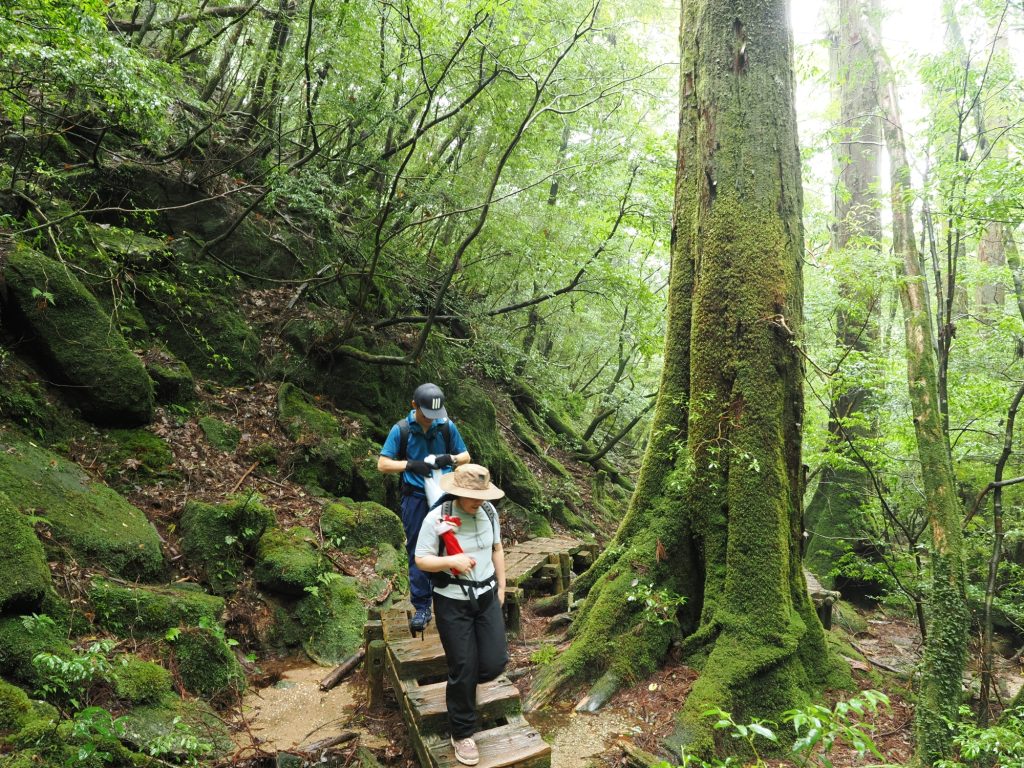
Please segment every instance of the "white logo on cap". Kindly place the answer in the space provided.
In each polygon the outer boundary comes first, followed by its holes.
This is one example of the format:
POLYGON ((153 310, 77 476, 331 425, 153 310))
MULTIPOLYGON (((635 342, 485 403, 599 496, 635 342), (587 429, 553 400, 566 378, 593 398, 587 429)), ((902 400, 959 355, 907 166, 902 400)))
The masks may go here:
POLYGON ((441 404, 441 398, 433 398, 432 401, 431 408, 435 410, 440 408, 441 404))

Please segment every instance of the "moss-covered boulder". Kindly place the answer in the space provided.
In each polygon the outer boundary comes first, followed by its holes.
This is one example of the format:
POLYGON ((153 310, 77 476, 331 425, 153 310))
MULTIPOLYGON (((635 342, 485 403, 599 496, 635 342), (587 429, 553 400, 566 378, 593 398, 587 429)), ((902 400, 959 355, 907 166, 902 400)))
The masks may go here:
POLYGON ((255 581, 262 587, 278 594, 300 596, 317 585, 319 577, 330 569, 330 563, 317 550, 315 535, 303 528, 294 528, 289 530, 273 529, 264 534, 259 542, 255 572, 255 581))
POLYGON ((223 598, 208 594, 197 588, 185 586, 122 586, 101 578, 95 578, 88 591, 88 597, 93 608, 96 624, 120 636, 163 634, 170 627, 199 625, 201 621, 216 623, 224 612, 225 604, 223 598))
POLYGON ((154 383, 157 403, 181 405, 187 404, 195 399, 195 382, 193 374, 186 364, 161 345, 157 345, 146 351, 142 359, 147 372, 154 383))
POLYGON ((65 657, 70 656, 72 652, 67 640, 67 628, 54 621, 51 617, 29 618, 8 616, 0 619, 0 675, 10 680, 24 684, 31 689, 38 688, 42 682, 33 661, 36 655, 45 652, 65 657))
POLYGON ((362 644, 362 630, 367 618, 367 611, 360 597, 356 580, 336 574, 301 600, 296 606, 295 615, 305 632, 302 647, 315 662, 327 665, 338 663, 353 653, 362 644))
POLYGON ((479 386, 466 379, 462 379, 446 389, 447 407, 465 441, 474 462, 488 467, 496 485, 504 490, 508 498, 527 508, 534 508, 542 503, 542 493, 539 483, 527 466, 511 449, 498 428, 496 410, 490 396, 479 386))
POLYGON ((29 696, 19 687, 0 679, 0 736, 19 730, 35 715, 29 696))
POLYGON ((223 452, 234 452, 238 445, 241 437, 241 432, 239 428, 209 416, 199 418, 198 424, 205 437, 214 447, 223 452))
MULTIPOLYGON (((193 757, 205 756, 212 761, 228 756, 234 749, 230 732, 223 718, 219 715, 204 700, 194 698, 182 699, 174 695, 166 695, 157 702, 135 707, 124 715, 125 741, 137 746, 142 751, 158 740, 165 740, 168 734, 178 733, 193 737, 201 747, 193 757)), ((182 764, 187 764, 186 756, 183 751, 179 756, 182 764)))
POLYGON ((278 418, 284 432, 300 447, 292 467, 295 479, 315 490, 319 489, 336 496, 353 496, 385 502, 387 492, 386 479, 375 469, 381 446, 359 433, 363 426, 357 421, 341 423, 334 415, 316 406, 314 397, 292 384, 284 383, 278 391, 278 418))
POLYGON ((44 550, 29 520, 13 506, 5 494, 0 492, 0 556, 0 613, 7 614, 33 613, 38 611, 51 584, 51 578, 44 550))
POLYGON ((342 501, 328 505, 321 516, 320 527, 326 539, 335 546, 348 550, 372 549, 385 542, 398 549, 404 548, 404 533, 400 517, 389 509, 375 502, 354 502, 349 498, 342 501))
POLYGON ((58 383, 69 385, 67 391, 87 418, 98 423, 132 425, 148 423, 152 419, 155 400, 152 383, 141 362, 130 349, 117 327, 95 298, 65 266, 31 249, 19 247, 10 255, 5 274, 11 303, 19 320, 23 321, 37 341, 39 349, 58 383))
POLYGON ((112 666, 111 678, 114 690, 119 699, 135 704, 156 703, 172 692, 172 677, 170 671, 159 664, 129 654, 117 657, 112 666))
POLYGON ((164 566, 158 533, 144 514, 111 489, 92 481, 81 468, 9 431, 0 431, 0 484, 15 507, 44 519, 61 554, 69 553, 83 564, 94 564, 127 579, 154 580, 162 574, 164 566))
POLYGON ((214 594, 227 594, 234 591, 241 576, 247 559, 255 554, 257 543, 266 531, 275 524, 275 514, 256 497, 250 495, 222 504, 209 504, 197 501, 189 502, 183 510, 179 526, 183 551, 191 565, 197 568, 203 580, 214 594))
POLYGON ((386 581, 390 581, 394 586, 394 592, 400 594, 408 594, 408 566, 407 557, 404 546, 395 546, 386 542, 381 542, 377 549, 377 557, 374 568, 376 574, 386 581))
POLYGON ((245 689, 246 681, 241 665, 226 641, 215 632, 204 628, 194 627, 182 630, 171 643, 174 664, 183 684, 188 691, 218 703, 226 703, 234 698, 245 689))

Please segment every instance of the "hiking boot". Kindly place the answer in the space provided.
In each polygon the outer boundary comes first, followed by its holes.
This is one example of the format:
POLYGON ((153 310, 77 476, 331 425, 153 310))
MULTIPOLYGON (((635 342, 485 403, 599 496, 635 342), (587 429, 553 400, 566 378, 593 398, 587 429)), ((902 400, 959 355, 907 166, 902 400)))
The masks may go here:
POLYGON ((465 765, 476 765, 479 761, 479 752, 476 744, 472 737, 457 740, 452 736, 451 741, 453 746, 456 758, 459 762, 465 765))
POLYGON ((410 628, 413 633, 423 632, 425 628, 432 618, 431 609, 428 607, 417 609, 414 614, 410 624, 410 628))

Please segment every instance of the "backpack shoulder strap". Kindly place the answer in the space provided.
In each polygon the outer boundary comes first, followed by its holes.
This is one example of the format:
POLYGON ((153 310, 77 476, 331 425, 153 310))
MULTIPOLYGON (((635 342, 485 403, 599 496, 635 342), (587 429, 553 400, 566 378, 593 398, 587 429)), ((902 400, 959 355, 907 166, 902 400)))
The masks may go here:
POLYGON ((398 455, 394 458, 397 460, 407 460, 407 450, 410 432, 410 426, 407 418, 403 418, 396 423, 400 433, 398 455))
POLYGON ((447 420, 443 422, 441 427, 442 433, 444 437, 446 453, 451 454, 453 453, 452 448, 452 441, 451 422, 447 420))
POLYGON ((481 505, 487 515, 494 533, 495 543, 501 543, 497 539, 497 511, 491 502, 486 501, 481 505))
MULTIPOLYGON (((452 501, 449 499, 442 504, 441 511, 441 516, 451 516, 452 506, 452 501)), ((438 540, 438 556, 444 556, 446 551, 444 540, 439 535, 438 540)))

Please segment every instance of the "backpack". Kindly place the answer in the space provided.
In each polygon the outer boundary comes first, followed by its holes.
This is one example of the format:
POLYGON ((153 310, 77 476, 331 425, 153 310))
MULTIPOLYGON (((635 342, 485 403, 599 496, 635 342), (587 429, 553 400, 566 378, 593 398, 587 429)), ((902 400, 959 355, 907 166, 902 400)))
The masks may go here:
MULTIPOLYGON (((447 568, 439 572, 429 573, 428 575, 434 587, 445 587, 454 582, 461 585, 464 593, 466 591, 466 584, 477 588, 488 582, 480 583, 454 576, 447 568)), ((486 500, 481 507, 485 512, 489 520, 493 532, 495 527, 497 512, 493 505, 486 500)), ((442 516, 450 516, 453 502, 449 499, 442 504, 442 516)), ((445 543, 439 536, 438 556, 445 556, 445 543)))
MULTIPOLYGON (((407 448, 409 440, 411 428, 407 418, 403 418, 395 424, 399 428, 400 434, 398 452, 394 460, 407 460, 407 448)), ((444 437, 446 453, 452 454, 452 439, 451 426, 450 422, 446 420, 442 424, 440 428, 444 437)))

